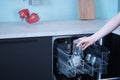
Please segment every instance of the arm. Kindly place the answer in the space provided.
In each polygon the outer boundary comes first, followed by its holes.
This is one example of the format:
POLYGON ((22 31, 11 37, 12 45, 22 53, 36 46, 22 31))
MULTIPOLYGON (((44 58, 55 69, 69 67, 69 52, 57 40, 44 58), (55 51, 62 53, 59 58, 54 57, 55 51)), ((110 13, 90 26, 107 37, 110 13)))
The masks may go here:
POLYGON ((101 29, 91 36, 91 38, 94 38, 95 40, 96 41, 110 33, 118 27, 120 23, 120 13, 117 13, 119 14, 114 17, 104 25, 101 29))
POLYGON ((92 35, 88 37, 83 37, 78 39, 80 40, 79 43, 78 42, 77 46, 82 47, 83 51, 84 50, 89 46, 96 42, 96 41, 110 33, 117 28, 120 24, 120 13, 117 13, 119 14, 115 16, 109 21, 98 31, 92 35))

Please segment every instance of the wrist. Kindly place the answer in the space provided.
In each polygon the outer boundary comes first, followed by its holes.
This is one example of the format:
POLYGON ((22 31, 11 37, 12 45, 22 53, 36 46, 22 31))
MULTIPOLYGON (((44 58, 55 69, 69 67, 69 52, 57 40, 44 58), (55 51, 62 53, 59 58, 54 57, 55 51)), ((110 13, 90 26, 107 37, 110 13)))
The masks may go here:
POLYGON ((92 44, 96 42, 98 39, 99 41, 99 37, 93 34, 94 35, 92 35, 89 37, 92 42, 91 41, 92 44))

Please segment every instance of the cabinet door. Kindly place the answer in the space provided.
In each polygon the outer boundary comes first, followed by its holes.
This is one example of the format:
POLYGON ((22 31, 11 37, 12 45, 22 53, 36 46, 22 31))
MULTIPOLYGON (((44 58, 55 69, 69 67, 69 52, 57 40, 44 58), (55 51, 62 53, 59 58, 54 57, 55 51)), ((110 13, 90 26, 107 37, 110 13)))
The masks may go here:
POLYGON ((51 37, 41 37, 39 38, 28 38, 16 39, 12 39, 0 40, 0 80, 42 80, 52 80, 52 48, 52 41, 51 37))

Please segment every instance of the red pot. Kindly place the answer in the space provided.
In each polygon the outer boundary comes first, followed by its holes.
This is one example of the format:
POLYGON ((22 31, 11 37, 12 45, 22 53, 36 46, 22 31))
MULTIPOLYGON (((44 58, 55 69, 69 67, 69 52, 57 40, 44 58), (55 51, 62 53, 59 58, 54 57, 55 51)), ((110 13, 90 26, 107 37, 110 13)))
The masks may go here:
POLYGON ((34 23, 38 21, 39 21, 39 17, 36 13, 32 13, 31 15, 26 18, 26 21, 29 23, 34 23))
POLYGON ((20 17, 20 18, 24 18, 29 16, 29 10, 27 9, 23 9, 18 12, 20 17))

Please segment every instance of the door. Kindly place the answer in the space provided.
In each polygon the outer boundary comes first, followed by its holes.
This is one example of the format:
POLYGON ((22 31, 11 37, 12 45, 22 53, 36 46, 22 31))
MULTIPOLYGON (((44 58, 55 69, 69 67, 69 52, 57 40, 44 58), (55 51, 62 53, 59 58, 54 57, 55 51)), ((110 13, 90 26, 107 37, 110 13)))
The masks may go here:
POLYGON ((0 40, 0 80, 42 80, 52 80, 52 48, 52 44, 51 37, 41 37, 39 38, 29 38, 13 39, 8 39, 0 40))

